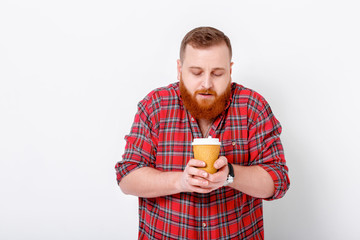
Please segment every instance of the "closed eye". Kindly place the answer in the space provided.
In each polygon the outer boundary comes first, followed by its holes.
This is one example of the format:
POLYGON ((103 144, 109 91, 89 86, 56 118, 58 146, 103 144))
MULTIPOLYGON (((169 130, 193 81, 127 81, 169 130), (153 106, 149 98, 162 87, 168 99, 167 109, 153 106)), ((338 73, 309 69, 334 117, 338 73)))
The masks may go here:
POLYGON ((220 77, 225 73, 221 72, 215 72, 211 74, 216 77, 220 77))
POLYGON ((200 71, 192 71, 192 74, 196 76, 199 76, 203 73, 200 71))

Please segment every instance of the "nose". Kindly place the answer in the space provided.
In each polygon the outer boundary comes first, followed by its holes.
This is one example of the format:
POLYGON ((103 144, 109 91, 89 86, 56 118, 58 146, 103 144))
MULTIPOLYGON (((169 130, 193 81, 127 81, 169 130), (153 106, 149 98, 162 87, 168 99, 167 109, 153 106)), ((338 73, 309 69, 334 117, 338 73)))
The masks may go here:
POLYGON ((211 89, 213 87, 213 83, 210 75, 208 74, 207 73, 204 77, 204 78, 202 82, 202 87, 205 89, 211 89))

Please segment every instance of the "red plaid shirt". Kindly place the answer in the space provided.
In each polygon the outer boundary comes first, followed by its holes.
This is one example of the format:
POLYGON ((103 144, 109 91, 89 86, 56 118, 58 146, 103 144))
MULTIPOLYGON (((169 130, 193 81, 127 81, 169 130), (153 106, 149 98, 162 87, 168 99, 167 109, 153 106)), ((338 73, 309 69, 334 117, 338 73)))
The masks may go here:
MULTIPOLYGON (((178 194, 153 198, 139 198, 139 239, 264 239, 263 224, 262 199, 250 196, 230 187, 222 187, 212 192, 205 194, 183 192, 178 194)), ((156 89, 146 96, 138 105, 138 110, 130 134, 125 137, 127 143, 122 161, 116 164, 117 181, 120 182, 122 178, 132 171, 142 167, 152 167, 162 171, 183 171, 189 159, 193 157, 191 143, 194 138, 202 136, 199 126, 184 107, 179 92, 178 82, 163 88, 156 89)), ((246 166, 255 165, 261 166, 270 174, 274 181, 276 190, 274 196, 266 200, 281 198, 289 187, 288 169, 284 158, 283 149, 280 139, 281 127, 264 98, 257 93, 233 82, 231 99, 225 111, 216 119, 211 128, 209 135, 220 139, 222 144, 220 154, 226 157, 230 163, 246 166)))

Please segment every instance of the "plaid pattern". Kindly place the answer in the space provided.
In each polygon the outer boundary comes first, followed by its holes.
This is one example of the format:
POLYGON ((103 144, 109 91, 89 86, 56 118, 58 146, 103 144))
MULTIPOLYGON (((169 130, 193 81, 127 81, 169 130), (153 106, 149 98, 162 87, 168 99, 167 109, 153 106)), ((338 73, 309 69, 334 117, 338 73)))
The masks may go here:
MULTIPOLYGON (((155 198, 139 198, 139 239, 264 239, 263 222, 262 199, 252 197, 229 187, 222 187, 208 194, 188 193, 183 193, 155 198)), ((181 100, 177 82, 166 87, 157 89, 148 94, 138 105, 138 110, 130 134, 125 137, 127 143, 122 161, 116 164, 117 181, 120 182, 122 178, 134 170, 143 167, 152 167, 162 171, 183 171, 188 160, 193 157, 191 143, 194 138, 203 136, 197 123, 185 109, 181 100)), ((259 165, 269 172, 275 183, 276 190, 274 196, 266 200, 271 200, 281 198, 289 187, 288 169, 284 157, 282 145, 280 139, 281 127, 264 98, 257 93, 238 84, 232 82, 232 94, 231 99, 225 111, 216 119, 211 128, 209 135, 220 139, 222 143, 220 155, 226 156, 230 163, 247 166, 254 165, 259 165)))

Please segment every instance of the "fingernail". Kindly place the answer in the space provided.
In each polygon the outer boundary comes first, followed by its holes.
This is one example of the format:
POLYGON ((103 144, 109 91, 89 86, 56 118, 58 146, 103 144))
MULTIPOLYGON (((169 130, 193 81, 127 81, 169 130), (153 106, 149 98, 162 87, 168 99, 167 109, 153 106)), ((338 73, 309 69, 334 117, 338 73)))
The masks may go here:
POLYGON ((207 173, 203 173, 203 175, 202 173, 203 177, 207 177, 207 173))

